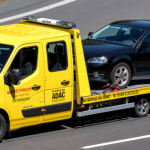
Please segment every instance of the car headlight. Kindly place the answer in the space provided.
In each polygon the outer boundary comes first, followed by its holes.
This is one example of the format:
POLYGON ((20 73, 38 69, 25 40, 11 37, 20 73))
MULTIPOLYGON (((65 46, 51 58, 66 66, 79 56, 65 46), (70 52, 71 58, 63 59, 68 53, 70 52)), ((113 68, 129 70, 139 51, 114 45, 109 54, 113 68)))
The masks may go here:
POLYGON ((88 63, 94 63, 107 64, 108 62, 108 58, 107 58, 103 56, 101 57, 93 57, 88 59, 87 62, 88 63))

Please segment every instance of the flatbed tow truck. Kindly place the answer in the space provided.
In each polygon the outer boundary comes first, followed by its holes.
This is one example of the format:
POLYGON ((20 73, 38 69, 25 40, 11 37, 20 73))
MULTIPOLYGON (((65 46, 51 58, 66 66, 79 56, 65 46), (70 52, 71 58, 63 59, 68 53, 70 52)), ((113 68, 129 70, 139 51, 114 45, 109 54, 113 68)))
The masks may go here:
POLYGON ((81 117, 124 109, 133 108, 137 116, 142 117, 148 114, 150 107, 150 84, 138 85, 129 86, 125 89, 117 91, 108 91, 104 94, 102 90, 91 90, 89 83, 81 40, 80 29, 75 29, 76 25, 74 23, 31 16, 27 16, 18 24, 0 26, 0 36, 1 40, 0 47, 0 81, 1 85, 0 90, 0 140, 2 141, 5 135, 10 136, 10 132, 21 128, 40 124, 68 119, 72 118, 73 114, 77 117, 81 117), (74 45, 76 72, 76 81, 74 81, 74 77, 72 43, 71 38, 73 39, 74 45))

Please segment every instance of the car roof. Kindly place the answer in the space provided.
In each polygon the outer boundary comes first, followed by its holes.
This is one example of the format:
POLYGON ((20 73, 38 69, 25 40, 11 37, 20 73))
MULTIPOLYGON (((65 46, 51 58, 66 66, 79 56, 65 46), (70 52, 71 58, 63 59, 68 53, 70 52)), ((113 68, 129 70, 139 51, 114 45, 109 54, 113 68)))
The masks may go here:
POLYGON ((113 24, 117 24, 129 26, 138 27, 136 28, 150 29, 150 20, 120 20, 122 21, 117 21, 110 23, 113 24))

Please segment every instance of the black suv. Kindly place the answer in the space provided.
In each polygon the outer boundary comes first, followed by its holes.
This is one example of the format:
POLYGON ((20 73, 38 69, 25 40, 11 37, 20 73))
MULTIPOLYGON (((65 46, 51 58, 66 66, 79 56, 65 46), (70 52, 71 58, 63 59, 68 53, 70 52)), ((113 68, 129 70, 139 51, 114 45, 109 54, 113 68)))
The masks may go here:
POLYGON ((106 26, 94 33, 90 32, 88 39, 82 41, 83 47, 87 68, 88 75, 90 81, 103 82, 109 82, 113 83, 116 79, 123 75, 123 78, 119 80, 118 84, 120 88, 125 88, 129 84, 130 80, 150 79, 150 21, 144 20, 128 20, 126 21, 120 21, 114 22, 106 26))

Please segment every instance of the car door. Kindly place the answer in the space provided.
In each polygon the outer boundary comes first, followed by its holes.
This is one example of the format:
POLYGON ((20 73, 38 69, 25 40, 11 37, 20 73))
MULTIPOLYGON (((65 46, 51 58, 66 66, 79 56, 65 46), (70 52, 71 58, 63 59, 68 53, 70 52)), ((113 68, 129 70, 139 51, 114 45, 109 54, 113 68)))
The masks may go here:
POLYGON ((64 36, 64 37, 49 39, 42 40, 43 44, 43 47, 45 55, 44 57, 45 63, 45 104, 46 114, 44 117, 44 121, 57 120, 61 118, 70 118, 72 114, 72 108, 73 102, 72 104, 73 96, 73 63, 71 57, 74 57, 72 56, 71 45, 71 41, 69 36, 64 36))
MULTIPOLYGON (((137 55, 136 66, 136 73, 135 75, 137 76, 150 75, 150 48, 143 47, 138 51, 137 55)), ((148 33, 144 38, 141 43, 141 44, 145 42, 150 42, 150 33, 148 33)))
POLYGON ((21 73, 21 83, 18 85, 6 85, 5 83, 5 89, 6 107, 10 113, 11 115, 11 126, 13 127, 28 124, 38 123, 40 116, 42 103, 42 101, 44 106, 44 84, 43 75, 44 71, 43 66, 43 55, 41 50, 40 43, 31 43, 33 44, 28 44, 20 46, 15 53, 11 61, 8 66, 8 70, 15 69, 19 69, 21 73))

